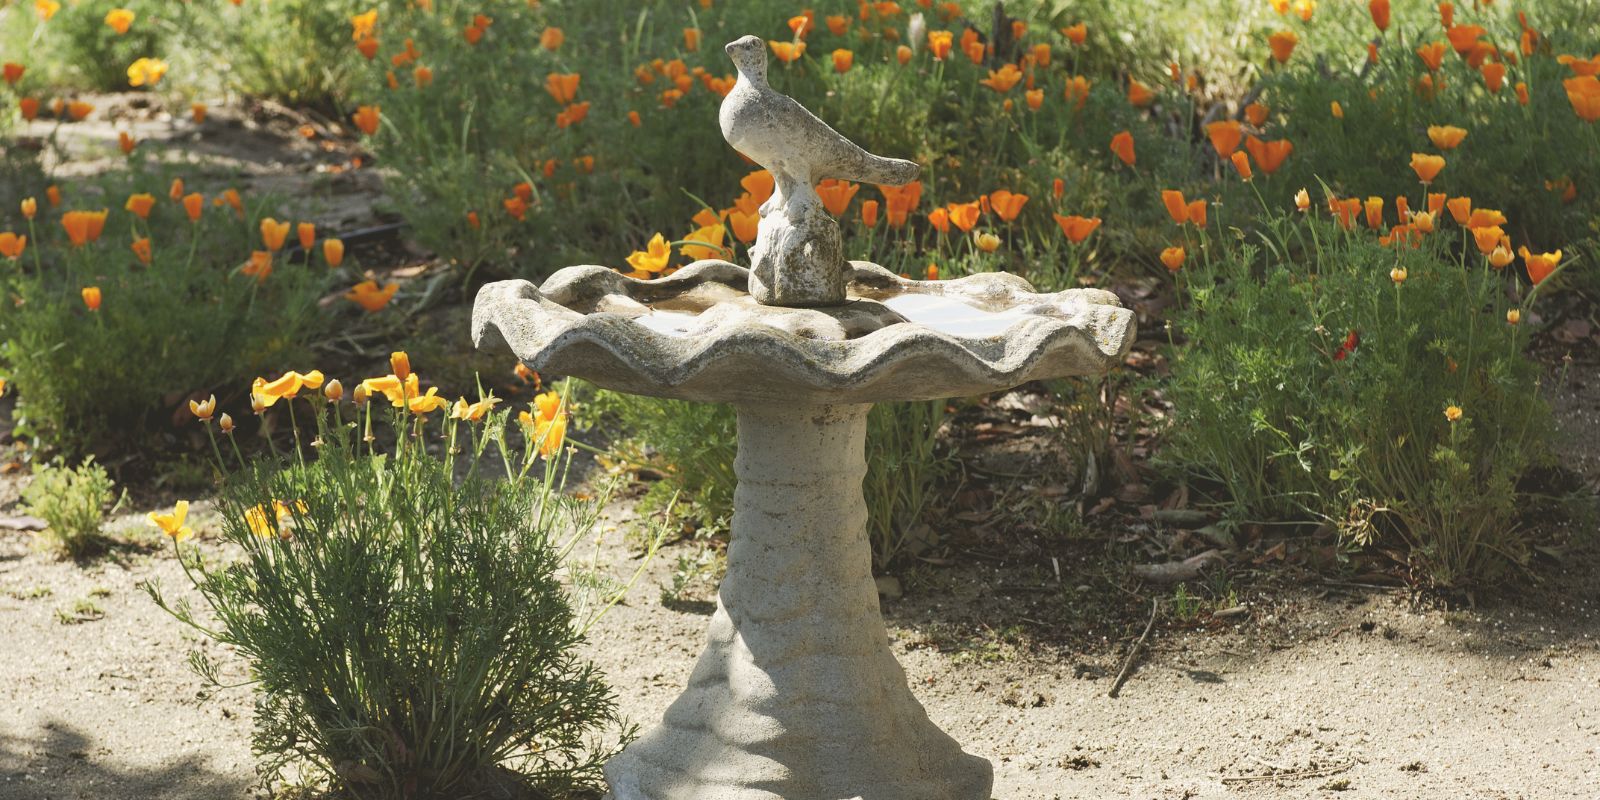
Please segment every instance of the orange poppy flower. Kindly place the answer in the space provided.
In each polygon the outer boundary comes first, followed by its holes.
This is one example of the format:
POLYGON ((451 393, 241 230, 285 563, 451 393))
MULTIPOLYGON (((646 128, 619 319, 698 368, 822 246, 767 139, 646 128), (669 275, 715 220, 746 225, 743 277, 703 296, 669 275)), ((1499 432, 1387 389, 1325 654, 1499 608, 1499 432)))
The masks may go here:
POLYGON ((1153 103, 1154 95, 1147 86, 1135 78, 1130 77, 1127 92, 1127 100, 1136 107, 1144 107, 1153 103))
POLYGON ((1522 256, 1531 282, 1536 285, 1542 282, 1552 274, 1559 265, 1562 257, 1562 252, 1558 250, 1550 253, 1536 254, 1529 251, 1527 247, 1523 246, 1518 249, 1518 253, 1522 256))
POLYGON ((108 12, 104 19, 104 23, 115 31, 119 36, 127 33, 136 17, 135 13, 125 8, 115 8, 108 12))
POLYGON ((1251 181, 1253 178, 1253 172, 1251 168, 1248 155, 1243 151, 1235 151, 1228 157, 1243 181, 1251 181))
POLYGON ((996 92, 1001 93, 1009 92, 1023 77, 1021 72, 1015 64, 1007 63, 1002 66, 1000 70, 992 70, 988 72, 988 77, 979 81, 979 83, 986 86, 996 92))
POLYGON ((1085 42, 1087 32, 1086 23, 1080 22, 1071 26, 1061 29, 1061 33, 1070 41, 1076 45, 1081 45, 1085 42))
POLYGON ((337 268, 342 263, 345 252, 345 246, 342 240, 335 238, 329 238, 324 240, 322 249, 324 258, 330 268, 337 268))
POLYGON ((1386 31, 1390 25, 1391 17, 1391 7, 1390 0, 1369 0, 1368 9, 1375 26, 1381 31, 1386 31))
POLYGON ((1428 126, 1427 135, 1435 147, 1444 150, 1455 149, 1467 135, 1467 130, 1458 127, 1445 125, 1447 126, 1428 126))
POLYGON ((297 239, 303 250, 310 251, 315 241, 315 224, 308 222, 300 222, 296 227, 297 239))
POLYGON ((1068 216, 1057 214, 1051 214, 1068 240, 1074 244, 1081 243, 1101 225, 1101 219, 1097 217, 1088 218, 1076 215, 1068 216))
POLYGON ((950 214, 947 208, 942 207, 933 210, 929 212, 928 217, 930 223, 939 233, 944 234, 949 232, 950 224, 950 214))
POLYGON ((106 209, 97 212, 79 211, 70 211, 63 215, 61 223, 74 247, 79 247, 97 240, 102 234, 108 213, 106 209))
POLYGON ((1436 41, 1417 48, 1416 53, 1429 71, 1436 71, 1440 68, 1446 48, 1445 43, 1436 41))
POLYGON ((1273 58, 1282 64, 1288 61, 1298 43, 1298 36, 1292 31, 1278 31, 1269 36, 1269 45, 1273 58))
POLYGON ((757 212, 734 209, 729 212, 727 217, 729 226, 737 239, 742 242, 748 244, 755 240, 758 232, 760 218, 757 212))
POLYGON ((1489 255, 1499 246, 1504 235, 1504 230, 1495 224, 1470 228, 1475 244, 1482 254, 1489 255))
POLYGON ((374 135, 378 129, 381 116, 380 107, 376 105, 360 105, 353 116, 353 121, 362 132, 369 136, 374 135))
POLYGON ((198 222, 203 212, 203 196, 198 193, 192 193, 182 197, 182 205, 191 222, 198 222))
POLYGON ((18 102, 19 110, 22 116, 25 121, 31 121, 37 118, 38 111, 40 104, 37 99, 29 97, 23 97, 18 102))
POLYGON ((979 202, 958 203, 947 204, 950 221, 960 230, 964 233, 970 232, 976 225, 981 214, 981 206, 979 202))
POLYGON ((87 117, 94 109, 93 105, 89 103, 75 100, 67 104, 66 108, 67 116, 74 121, 81 121, 87 117))
MULTIPOLYGON (((1427 211, 1436 216, 1442 212, 1446 205, 1447 197, 1446 193, 1429 193, 1426 197, 1427 211)), ((1400 200, 1397 197, 1397 205, 1400 200)))
POLYGON ((548 27, 541 33, 540 40, 540 45, 543 49, 553 52, 559 49, 563 44, 565 39, 563 30, 558 27, 548 27))
POLYGON ((20 258, 26 247, 27 239, 26 235, 18 235, 12 231, 0 232, 0 257, 16 260, 20 258))
POLYGON ((46 188, 46 197, 52 208, 58 207, 61 203, 62 199, 62 194, 60 188, 55 185, 51 185, 46 188))
POLYGON ((825 23, 831 34, 835 36, 843 36, 847 31, 850 25, 850 18, 845 15, 830 15, 825 18, 825 23))
POLYGON ((1261 103, 1251 103, 1246 106, 1245 111, 1246 118, 1253 127, 1260 128, 1263 126, 1267 119, 1269 112, 1269 108, 1261 103))
POLYGON ((1136 162, 1135 144, 1130 131, 1124 130, 1114 135, 1111 141, 1110 148, 1115 155, 1128 166, 1134 166, 1136 162))
POLYGON ((842 216, 845 212, 854 196, 860 190, 860 185, 852 182, 828 179, 821 182, 815 189, 825 208, 836 217, 842 216))
POLYGON ((907 65, 913 56, 913 50, 908 46, 903 44, 896 47, 896 58, 898 63, 902 66, 907 65))
POLYGON ((528 206, 526 202, 521 197, 513 196, 502 201, 503 206, 509 215, 519 221, 525 221, 525 217, 528 206))
POLYGON ((702 40, 702 31, 698 28, 691 27, 682 29, 683 42, 685 50, 691 51, 695 51, 699 50, 702 40))
POLYGON ((1044 93, 1043 89, 1030 89, 1025 91, 1025 101, 1030 110, 1034 111, 1038 111, 1042 106, 1044 98, 1044 93))
POLYGON ((195 124, 203 124, 207 118, 208 108, 206 104, 196 102, 191 105, 191 118, 195 124))
POLYGON ((1176 190, 1162 190, 1161 195, 1163 204, 1175 224, 1181 225, 1188 221, 1188 204, 1182 193, 1176 190))
POLYGON ((360 306, 368 313, 374 313, 385 307, 390 301, 398 289, 398 284, 391 282, 381 287, 373 280, 368 280, 358 284, 344 294, 344 298, 360 306))
POLYGON ((1214 148, 1220 157, 1225 158, 1229 157, 1236 151, 1240 144, 1243 136, 1241 124, 1235 120, 1226 120, 1209 123, 1206 127, 1207 134, 1214 148))
POLYGON ((258 283, 264 283, 273 271, 273 257, 270 251, 253 251, 249 260, 240 269, 241 274, 256 278, 258 283))
POLYGON ((1480 71, 1484 79, 1486 88, 1492 93, 1497 93, 1501 90, 1506 72, 1506 67, 1503 63, 1493 62, 1484 64, 1480 71))
POLYGON ((1336 199, 1330 199, 1331 209, 1342 228, 1348 230, 1354 227, 1356 214, 1362 210, 1362 202, 1357 198, 1342 200, 1336 199))
POLYGON ((1027 195, 1015 193, 1002 189, 988 195, 988 200, 993 211, 1004 221, 1009 223, 1015 220, 1029 199, 1027 195))
POLYGON ((1529 102, 1529 96, 1526 83, 1518 82, 1515 86, 1515 92, 1518 98, 1519 105, 1527 106, 1529 102))
POLYGON ((775 55, 779 61, 786 64, 791 63, 803 56, 806 48, 806 42, 774 42, 769 43, 775 55))
POLYGON ((862 223, 869 228, 874 227, 877 221, 879 213, 879 202, 875 200, 867 200, 863 202, 860 213, 862 223))
POLYGON ((853 66, 854 58, 853 52, 847 49, 841 49, 833 50, 831 57, 834 70, 838 73, 845 73, 853 66))
POLYGON ((1162 250, 1160 256, 1160 260, 1165 267, 1171 272, 1177 272, 1183 265, 1186 259, 1186 252, 1184 248, 1180 247, 1169 247, 1162 250))
POLYGON ((1245 145, 1252 158, 1262 172, 1269 175, 1275 173, 1293 150, 1293 143, 1286 139, 1268 142, 1259 139, 1253 135, 1246 138, 1245 145))
POLYGON ((1478 39, 1487 32, 1485 28, 1477 25, 1449 25, 1446 30, 1446 34, 1453 49, 1460 55, 1465 55, 1475 50, 1478 43, 1478 39))
POLYGON ((1430 184, 1444 167, 1446 162, 1442 156, 1418 153, 1413 153, 1410 162, 1410 166, 1423 184, 1430 184))
POLYGON ((140 262, 146 265, 150 264, 152 257, 152 246, 149 237, 142 237, 134 240, 130 243, 130 248, 140 262))
POLYGON ((1364 204, 1364 210, 1365 220, 1369 228, 1377 229, 1383 226, 1383 215, 1382 213, 1384 202, 1383 198, 1375 196, 1367 198, 1364 204))
POLYGON ((125 204, 125 209, 141 219, 148 219, 151 210, 155 203, 155 196, 145 193, 130 195, 125 204))
POLYGON ((1574 112, 1580 119, 1591 123, 1600 120, 1600 79, 1593 74, 1563 79, 1563 86, 1574 112))
POLYGON ((589 101, 572 103, 556 115, 556 121, 557 127, 562 129, 581 122, 586 118, 591 106, 589 101))
POLYGON ((1483 208, 1479 208, 1472 211, 1466 224, 1470 228, 1490 226, 1503 226, 1508 220, 1503 213, 1497 210, 1483 208))
POLYGON ((30 197, 22 200, 20 204, 20 209, 24 218, 28 220, 33 220, 37 212, 37 202, 35 198, 30 197))
POLYGON ((4 78, 5 82, 13 86, 20 80, 26 69, 24 65, 12 62, 6 62, 0 68, 0 78, 4 78))
POLYGON ((1488 261, 1493 268, 1497 270, 1502 269, 1514 260, 1514 256, 1508 247, 1503 244, 1499 244, 1487 256, 1488 261))
POLYGON ((279 222, 269 217, 261 219, 259 227, 262 240, 269 251, 276 252, 282 249, 286 241, 291 225, 287 222, 279 222))
POLYGON ((1472 202, 1471 197, 1450 197, 1444 204, 1456 222, 1464 226, 1468 226, 1472 211, 1472 202))
POLYGON ((1196 199, 1188 204, 1186 212, 1188 221, 1198 227, 1204 228, 1207 223, 1207 201, 1203 199, 1196 199))
POLYGON ((927 33, 927 43, 929 51, 935 60, 944 60, 951 51, 953 44, 953 33, 945 30, 938 30, 927 33))
POLYGON ((102 304, 102 293, 99 287, 93 286, 82 288, 80 295, 87 309, 92 312, 98 311, 102 304))
POLYGON ((556 102, 564 106, 571 104, 575 99, 581 79, 581 74, 577 73, 564 74, 556 73, 548 73, 545 82, 545 89, 556 102))
POLYGON ((1075 110, 1082 110, 1088 98, 1091 83, 1084 76, 1072 76, 1067 80, 1064 94, 1064 98, 1074 105, 1075 110))
POLYGON ((358 41, 371 37, 374 33, 379 13, 375 8, 364 13, 351 16, 350 21, 352 28, 352 41, 358 41))

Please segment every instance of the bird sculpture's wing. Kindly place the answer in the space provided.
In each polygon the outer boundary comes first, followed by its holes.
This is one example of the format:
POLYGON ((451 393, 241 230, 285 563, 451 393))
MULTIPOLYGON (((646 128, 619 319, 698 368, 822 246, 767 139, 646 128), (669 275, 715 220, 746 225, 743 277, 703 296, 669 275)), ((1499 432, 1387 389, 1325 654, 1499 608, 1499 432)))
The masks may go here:
POLYGON ((913 162, 876 156, 852 142, 790 97, 774 92, 774 100, 780 107, 775 115, 784 119, 787 137, 801 145, 789 151, 806 153, 810 161, 810 176, 812 180, 834 179, 886 185, 903 185, 916 179, 921 168, 913 162))

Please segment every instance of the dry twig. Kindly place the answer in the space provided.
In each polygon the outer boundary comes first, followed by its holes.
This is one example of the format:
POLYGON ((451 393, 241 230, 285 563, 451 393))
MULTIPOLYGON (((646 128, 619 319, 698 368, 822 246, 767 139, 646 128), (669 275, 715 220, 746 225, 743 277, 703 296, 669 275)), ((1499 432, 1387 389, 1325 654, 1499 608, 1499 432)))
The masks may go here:
POLYGON ((1107 693, 1107 697, 1116 698, 1125 682, 1130 676, 1137 659, 1143 650, 1150 635, 1159 610, 1159 598, 1152 601, 1152 613, 1143 632, 1140 637, 1131 648, 1121 669, 1113 685, 1107 693))

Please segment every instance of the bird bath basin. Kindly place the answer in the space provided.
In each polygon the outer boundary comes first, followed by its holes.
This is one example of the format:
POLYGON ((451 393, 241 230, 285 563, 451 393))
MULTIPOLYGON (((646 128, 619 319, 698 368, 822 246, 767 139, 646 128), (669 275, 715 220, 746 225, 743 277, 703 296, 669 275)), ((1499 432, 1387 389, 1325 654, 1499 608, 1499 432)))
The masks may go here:
POLYGON ((969 754, 927 718, 890 649, 873 579, 862 488, 867 411, 873 403, 965 396, 1006 389, 1032 380, 1101 373, 1119 362, 1133 340, 1134 317, 1108 292, 1084 288, 1040 295, 1018 276, 994 272, 945 281, 909 281, 871 263, 843 260, 837 226, 816 199, 811 183, 824 177, 903 184, 917 177, 915 164, 865 154, 789 99, 766 87, 763 43, 749 36, 727 46, 741 76, 720 111, 724 137, 775 174, 777 190, 763 210, 751 271, 726 261, 700 260, 661 280, 637 280, 599 265, 560 269, 538 288, 525 280, 483 286, 472 313, 477 346, 504 347, 534 370, 579 377, 624 393, 734 404, 738 421, 737 483, 727 566, 705 648, 684 690, 660 722, 605 766, 614 800, 988 800, 993 778, 989 761, 969 754))

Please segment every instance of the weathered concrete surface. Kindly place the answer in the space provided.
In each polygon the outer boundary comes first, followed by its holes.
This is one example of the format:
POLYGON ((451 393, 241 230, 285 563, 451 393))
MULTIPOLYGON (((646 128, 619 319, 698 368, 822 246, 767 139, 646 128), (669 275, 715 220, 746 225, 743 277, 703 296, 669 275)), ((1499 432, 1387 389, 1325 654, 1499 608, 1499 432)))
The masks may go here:
POLYGON ((474 338, 480 348, 506 345, 525 365, 548 374, 580 376, 603 387, 631 393, 706 402, 869 403, 976 395, 1042 379, 1099 374, 1119 362, 1134 340, 1135 316, 1109 292, 1084 288, 1036 295, 1025 280, 1005 273, 981 274, 948 281, 909 281, 867 262, 851 262, 850 302, 836 307, 801 309, 757 305, 743 292, 749 272, 725 261, 699 261, 666 278, 643 282, 599 266, 570 267, 554 274, 540 288, 521 280, 491 283, 480 289, 473 312, 474 338), (951 299, 1010 317, 1003 331, 978 335, 944 331, 935 326, 905 323, 881 304, 911 295, 951 299), (638 323, 656 307, 683 304, 701 309, 676 336, 638 323))
POLYGON ((921 170, 915 162, 872 155, 844 137, 794 100, 773 90, 767 81, 767 44, 756 36, 745 36, 725 46, 739 74, 735 85, 720 105, 719 124, 724 137, 734 148, 773 173, 775 193, 761 208, 762 219, 752 257, 751 295, 762 304, 800 307, 833 305, 844 301, 847 270, 838 226, 812 188, 818 181, 831 179, 899 186, 915 181, 921 170))
POLYGON ((930 722, 891 651, 873 582, 862 487, 867 405, 819 406, 763 404, 740 406, 735 507, 728 563, 706 646, 682 695, 669 708, 661 725, 645 734, 605 767, 614 800, 989 800, 993 771, 987 760, 966 754, 954 740, 930 722))

